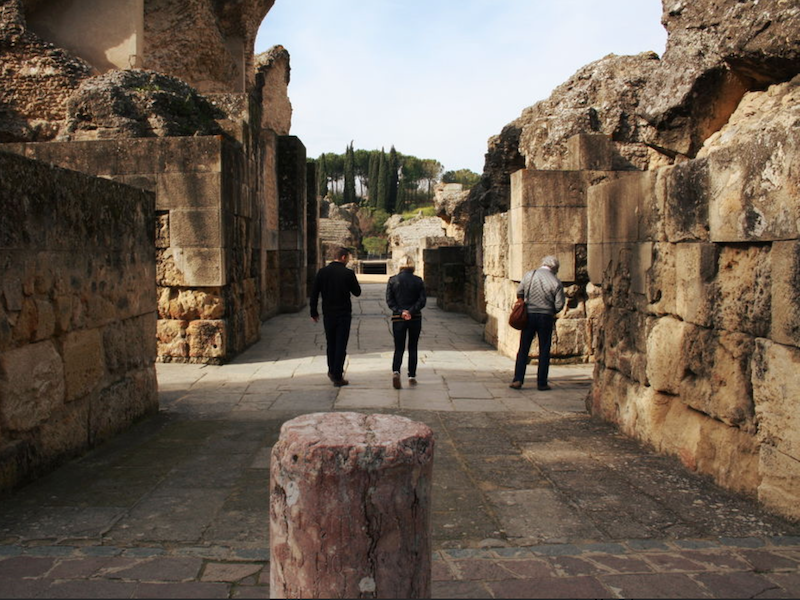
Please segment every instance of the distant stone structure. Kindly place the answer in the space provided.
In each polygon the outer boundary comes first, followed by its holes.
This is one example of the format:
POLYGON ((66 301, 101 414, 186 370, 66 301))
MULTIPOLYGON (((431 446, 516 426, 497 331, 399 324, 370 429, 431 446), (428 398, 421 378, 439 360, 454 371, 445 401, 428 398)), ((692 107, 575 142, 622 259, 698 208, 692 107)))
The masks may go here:
POLYGON ((319 236, 320 240, 320 258, 317 269, 323 266, 333 259, 337 248, 342 247, 350 248, 354 253, 358 252, 361 242, 361 232, 359 226, 357 213, 358 209, 357 204, 349 204, 338 206, 329 199, 325 198, 320 201, 319 236))
POLYGON ((798 210, 798 104, 800 84, 800 25, 797 6, 777 0, 750 2, 706 0, 695 2, 664 2, 663 22, 670 35, 664 57, 649 53, 624 57, 610 55, 581 69, 547 99, 531 107, 490 141, 483 179, 454 213, 465 229, 463 310, 486 322, 486 338, 510 355, 516 351, 519 335, 505 324, 522 272, 538 265, 542 255, 556 253, 561 262, 569 302, 557 322, 553 353, 555 360, 592 360, 596 363, 594 387, 586 405, 593 414, 618 424, 621 430, 664 452, 679 457, 688 468, 709 475, 727 488, 757 496, 766 506, 789 517, 800 519, 800 426, 797 419, 800 387, 800 217, 798 210))

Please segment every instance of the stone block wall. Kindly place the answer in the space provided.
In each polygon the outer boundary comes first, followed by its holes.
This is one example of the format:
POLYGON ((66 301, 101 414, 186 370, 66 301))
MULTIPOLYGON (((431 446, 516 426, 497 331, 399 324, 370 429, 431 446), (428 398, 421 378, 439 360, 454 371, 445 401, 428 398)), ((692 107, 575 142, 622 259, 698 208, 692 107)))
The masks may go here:
POLYGON ((249 176, 248 158, 237 144, 225 136, 149 138, 18 144, 4 146, 26 156, 93 175, 112 179, 156 193, 155 242, 158 315, 157 334, 159 359, 221 364, 258 340, 262 310, 260 295, 263 258, 262 229, 263 211, 258 202, 257 179, 249 176))
MULTIPOLYGON (((558 256, 561 266, 558 276, 564 282, 567 304, 556 321, 551 352, 552 362, 586 362, 593 358, 592 340, 595 309, 599 302, 599 290, 587 281, 587 194, 596 182, 615 179, 620 174, 610 171, 580 170, 568 171, 520 169, 511 174, 510 211, 487 217, 484 222, 481 258, 484 276, 483 289, 487 316, 485 338, 507 356, 516 356, 520 333, 508 326, 507 319, 516 298, 516 290, 525 273, 540 266, 542 257, 550 254, 558 256)), ((572 161, 578 168, 582 156, 588 160, 587 167, 601 166, 597 157, 606 155, 601 151, 607 143, 604 136, 575 136, 580 138, 580 154, 572 161), (592 143, 601 146, 601 150, 592 151, 592 143)), ((535 340, 530 352, 531 359, 538 357, 538 345, 535 340)))
POLYGON ((697 158, 651 172, 634 174, 589 190, 589 270, 592 281, 602 285, 604 306, 598 318, 595 388, 588 402, 592 412, 618 424, 622 430, 664 452, 678 456, 689 468, 712 476, 723 486, 757 496, 768 507, 792 518, 800 518, 800 421, 797 417, 800 394, 800 217, 797 164, 800 135, 790 124, 798 119, 798 86, 790 82, 747 95, 726 126, 707 141, 697 158))
POLYGON ((155 370, 156 284, 153 231, 155 195, 131 187, 38 163, 10 153, 0 153, 0 272, 2 276, 0 294, 0 491, 7 490, 102 442, 143 416, 158 411, 155 370))
POLYGON ((307 283, 308 276, 307 269, 307 227, 306 150, 301 140, 294 136, 282 136, 278 138, 277 155, 278 208, 279 222, 279 255, 280 307, 283 312, 297 312, 306 305, 308 296, 307 283))

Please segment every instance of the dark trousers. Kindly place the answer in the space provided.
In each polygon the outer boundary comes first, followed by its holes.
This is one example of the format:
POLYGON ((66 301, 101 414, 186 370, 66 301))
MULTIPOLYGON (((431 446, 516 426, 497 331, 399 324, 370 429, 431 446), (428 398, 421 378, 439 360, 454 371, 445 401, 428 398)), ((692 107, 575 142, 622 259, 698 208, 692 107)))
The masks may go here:
POLYGON ((392 372, 399 372, 401 365, 406 343, 406 336, 408 339, 408 373, 409 377, 416 377, 416 372, 418 360, 418 342, 420 337, 422 321, 421 319, 412 319, 407 321, 403 320, 393 321, 392 325, 395 349, 392 365, 392 372))
POLYGON ((350 313, 343 314, 323 314, 323 322, 326 336, 327 348, 327 360, 329 373, 333 379, 342 379, 346 357, 346 351, 349 338, 352 317, 350 313))
POLYGON ((513 381, 524 382, 530 348, 535 337, 538 336, 539 342, 539 351, 537 381, 538 386, 547 385, 554 318, 552 315, 532 313, 528 313, 528 319, 527 326, 521 332, 519 348, 516 359, 515 372, 513 381))

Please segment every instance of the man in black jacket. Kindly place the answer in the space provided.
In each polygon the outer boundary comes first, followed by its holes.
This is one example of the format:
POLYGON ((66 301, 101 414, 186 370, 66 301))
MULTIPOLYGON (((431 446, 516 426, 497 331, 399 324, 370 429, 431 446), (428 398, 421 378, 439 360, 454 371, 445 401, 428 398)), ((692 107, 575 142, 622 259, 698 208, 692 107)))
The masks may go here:
POLYGON ((406 335, 408 338, 408 376, 410 385, 416 385, 416 371, 418 359, 418 342, 421 332, 422 317, 420 312, 426 303, 426 294, 423 280, 414 274, 414 261, 408 256, 404 256, 399 262, 399 273, 388 280, 386 292, 386 303, 392 311, 392 326, 395 348, 392 366, 393 376, 392 382, 395 389, 401 389, 400 369, 405 348, 406 335))
POLYGON ((354 271, 347 268, 351 253, 349 249, 341 247, 336 250, 334 260, 318 271, 312 287, 310 299, 310 316, 315 323, 319 321, 318 303, 319 295, 322 294, 322 303, 323 323, 326 335, 327 351, 328 376, 336 387, 346 386, 349 382, 344 377, 344 366, 352 316, 351 294, 357 297, 361 295, 361 289, 354 271))

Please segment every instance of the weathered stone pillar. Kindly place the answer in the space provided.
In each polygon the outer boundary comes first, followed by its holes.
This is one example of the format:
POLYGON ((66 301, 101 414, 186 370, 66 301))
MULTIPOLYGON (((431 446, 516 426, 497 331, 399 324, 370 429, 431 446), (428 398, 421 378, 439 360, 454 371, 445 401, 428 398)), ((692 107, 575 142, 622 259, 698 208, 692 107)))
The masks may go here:
POLYGON ((279 442, 273 447, 271 463, 270 537, 271 561, 270 591, 272 598, 430 598, 431 562, 430 531, 430 496, 434 446, 433 433, 426 425, 393 415, 346 413, 311 413, 288 421, 282 427, 279 442))

